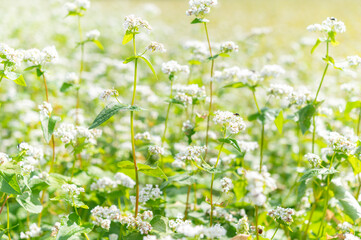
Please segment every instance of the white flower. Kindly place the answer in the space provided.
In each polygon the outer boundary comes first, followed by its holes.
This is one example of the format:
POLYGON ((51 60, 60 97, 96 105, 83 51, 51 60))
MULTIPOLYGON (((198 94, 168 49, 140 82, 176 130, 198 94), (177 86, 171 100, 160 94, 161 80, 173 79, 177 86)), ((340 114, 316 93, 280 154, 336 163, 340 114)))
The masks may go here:
POLYGON ((352 224, 351 224, 347 222, 342 222, 344 223, 339 223, 338 226, 339 229, 344 232, 349 232, 352 228, 353 227, 352 224))
POLYGON ((219 224, 215 224, 214 226, 207 228, 204 229, 203 232, 204 235, 207 236, 208 239, 220 238, 226 235, 227 232, 225 228, 224 228, 219 224))
POLYGON ((346 31, 346 27, 344 23, 342 21, 338 21, 336 18, 332 17, 328 17, 327 19, 322 22, 322 24, 317 24, 309 25, 307 28, 308 31, 315 32, 330 33, 328 32, 342 33, 346 31))
POLYGON ((98 40, 98 39, 100 35, 100 34, 99 30, 95 29, 94 30, 88 31, 85 36, 87 37, 85 38, 89 41, 98 40))
POLYGON ((15 67, 19 67, 21 64, 23 60, 24 56, 24 51, 22 50, 16 50, 12 48, 5 44, 1 43, 0 44, 0 57, 5 59, 15 65, 16 66, 12 66, 14 71, 15 69, 15 67))
POLYGON ((52 112, 53 109, 50 103, 48 102, 43 102, 43 104, 38 106, 38 107, 40 111, 41 116, 50 116, 52 112))
POLYGON ((42 234, 41 228, 36 225, 38 224, 34 223, 29 226, 29 231, 24 232, 26 233, 21 232, 20 234, 20 238, 22 239, 26 239, 38 237, 42 234))
POLYGON ((141 133, 137 133, 134 138, 137 140, 140 140, 147 141, 151 140, 151 136, 149 132, 145 131, 147 132, 141 133))
POLYGON ((71 83, 75 83, 78 82, 78 75, 74 72, 70 72, 66 74, 65 77, 66 81, 71 83))
POLYGON ((68 14, 83 14, 83 12, 90 8, 90 4, 91 5, 89 0, 75 0, 72 2, 67 2, 65 5, 66 11, 67 9, 68 14))
POLYGON ((126 16, 123 25, 124 29, 127 31, 133 32, 134 31, 139 31, 139 28, 142 27, 148 30, 152 30, 152 28, 147 21, 142 19, 142 18, 134 16, 135 15, 128 15, 130 16, 126 16))
POLYGON ((0 152, 0 165, 4 164, 11 161, 12 160, 6 153, 0 152))
POLYGON ((190 8, 186 11, 187 16, 195 15, 197 18, 204 18, 206 14, 208 14, 210 11, 211 7, 213 7, 218 4, 217 0, 190 0, 189 3, 190 8))
POLYGON ((331 148, 335 151, 341 152, 347 154, 352 154, 356 149, 357 145, 355 141, 356 139, 348 139, 347 137, 343 136, 336 132, 327 132, 324 137, 327 142, 331 148))
POLYGON ((104 101, 108 100, 110 96, 115 96, 115 97, 119 95, 118 91, 113 88, 114 89, 107 89, 103 91, 99 97, 99 99, 104 101))
POLYGON ((360 240, 360 238, 356 236, 354 236, 354 235, 350 233, 346 233, 345 235, 344 233, 344 238, 345 236, 344 240, 360 240))
POLYGON ((152 52, 156 52, 165 53, 166 51, 166 50, 163 44, 156 42, 150 42, 152 43, 148 45, 146 49, 147 50, 152 52))
POLYGON ((74 184, 63 184, 61 188, 66 192, 70 193, 72 195, 78 195, 82 192, 84 192, 84 188, 80 187, 78 187, 74 184))
POLYGON ((149 153, 152 155, 164 155, 164 148, 160 147, 161 146, 153 145, 155 146, 150 146, 148 149, 149 153))
POLYGON ((62 123, 58 129, 54 132, 55 137, 60 137, 61 141, 66 144, 70 143, 74 141, 78 138, 85 138, 86 143, 96 144, 96 138, 100 137, 102 133, 102 131, 97 129, 93 129, 89 130, 88 128, 80 126, 75 127, 73 124, 62 123))
POLYGON ((267 94, 272 96, 279 97, 286 96, 292 93, 293 92, 293 88, 287 85, 283 84, 271 84, 269 89, 267 90, 267 94))
POLYGON ((356 55, 354 56, 347 56, 346 60, 349 66, 354 67, 356 67, 360 65, 361 63, 361 57, 360 57, 356 55))
POLYGON ((185 65, 181 65, 177 63, 178 62, 172 60, 162 64, 162 72, 169 75, 173 75, 179 73, 179 72, 183 72, 187 74, 189 73, 189 67, 185 65))
POLYGON ((52 229, 51 236, 53 237, 57 236, 57 234, 61 226, 61 223, 60 222, 56 222, 52 228, 51 231, 52 229))
POLYGON ((207 148, 204 146, 188 146, 185 150, 179 153, 175 156, 175 161, 180 161, 184 162, 188 160, 190 161, 195 160, 193 161, 199 162, 201 161, 200 156, 205 150, 207 148))
POLYGON ((236 134, 246 129, 246 125, 242 117, 241 117, 237 114, 231 113, 233 112, 223 111, 219 111, 219 110, 214 113, 214 116, 213 121, 217 123, 218 124, 225 126, 232 134, 236 134))
POLYGON ((311 153, 307 153, 304 157, 308 160, 313 167, 318 167, 321 163, 321 159, 318 155, 311 153))
POLYGON ((226 177, 225 177, 221 179, 222 192, 225 192, 226 193, 232 189, 233 189, 233 184, 231 179, 226 177))
POLYGON ((275 78, 279 76, 284 74, 285 72, 285 71, 281 66, 277 65, 265 65, 262 69, 260 73, 261 77, 265 78, 270 77, 275 77, 275 78))
POLYGON ((119 172, 115 174, 114 178, 117 182, 117 184, 121 185, 128 188, 134 188, 135 185, 135 181, 134 181, 128 176, 122 173, 119 172))
POLYGON ((268 214, 270 217, 277 219, 279 219, 288 224, 291 224, 293 221, 292 215, 296 214, 295 213, 294 209, 288 208, 277 207, 276 209, 272 210, 269 211, 268 214))
MULTIPOLYGON (((149 200, 152 199, 154 200, 160 198, 163 193, 159 188, 158 185, 153 186, 152 184, 147 184, 146 186, 139 191, 139 202, 144 203, 145 203, 149 200)), ((135 197, 131 195, 130 199, 132 203, 135 203, 135 197)))
POLYGON ((233 52, 238 52, 238 44, 237 46, 234 42, 230 41, 229 41, 222 43, 220 46, 220 52, 223 53, 229 53, 235 51, 233 52))
POLYGON ((24 61, 26 61, 35 66, 36 65, 44 65, 50 63, 54 63, 58 62, 59 57, 56 48, 53 46, 47 46, 49 47, 45 47, 41 52, 39 49, 31 49, 24 51, 24 61))
POLYGON ((247 216, 243 216, 238 222, 236 225, 237 233, 246 234, 248 234, 250 229, 249 223, 248 222, 248 218, 247 216))

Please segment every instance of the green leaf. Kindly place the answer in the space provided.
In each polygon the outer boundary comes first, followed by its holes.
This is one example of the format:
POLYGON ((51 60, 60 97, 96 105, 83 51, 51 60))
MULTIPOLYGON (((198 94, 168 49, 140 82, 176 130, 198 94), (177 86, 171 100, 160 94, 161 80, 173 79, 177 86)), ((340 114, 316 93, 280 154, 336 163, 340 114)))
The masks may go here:
POLYGON ((125 239, 123 240, 142 240, 144 239, 143 235, 138 232, 132 232, 123 238, 125 239))
POLYGON ((266 124, 267 122, 274 121, 276 117, 278 114, 278 110, 274 109, 271 109, 266 107, 262 109, 260 113, 258 112, 247 117, 249 121, 259 120, 262 124, 266 124))
POLYGON ((204 23, 208 21, 202 18, 196 18, 190 23, 193 24, 204 23))
POLYGON ((357 100, 359 101, 347 102, 346 105, 345 112, 346 114, 350 113, 352 109, 356 108, 360 108, 361 106, 361 101, 357 100))
POLYGON ((27 86, 25 81, 23 75, 20 75, 17 79, 13 80, 16 84, 22 86, 26 87, 27 86))
POLYGON ((28 71, 32 70, 36 68, 40 68, 40 65, 34 65, 29 67, 28 67, 24 69, 24 71, 28 71))
POLYGON ((131 41, 133 39, 134 35, 134 33, 129 31, 126 31, 126 32, 123 39, 122 44, 124 45, 131 41))
POLYGON ((249 86, 244 83, 240 82, 234 82, 236 83, 232 83, 224 86, 223 88, 242 88, 247 87, 249 86))
POLYGON ((129 57, 122 63, 125 64, 126 64, 133 61, 139 57, 136 56, 131 56, 133 57, 129 57))
POLYGON ((143 110, 139 107, 135 106, 130 106, 118 103, 112 103, 108 105, 97 115, 97 116, 90 127, 88 128, 91 129, 95 128, 97 127, 108 120, 110 118, 114 115, 120 111, 138 111, 143 110))
POLYGON ((311 119, 315 113, 316 111, 316 107, 312 104, 310 104, 306 106, 299 110, 299 121, 302 134, 305 134, 308 129, 310 128, 311 124, 311 119))
POLYGON ((320 39, 317 39, 316 43, 314 45, 311 50, 311 55, 315 50, 319 45, 320 45, 321 41, 320 39))
POLYGON ((216 54, 216 55, 209 57, 208 56, 208 60, 214 60, 220 56, 220 54, 216 54))
POLYGON ((93 40, 93 42, 99 49, 104 50, 104 48, 99 40, 93 40))
POLYGON ((19 195, 16 197, 16 201, 27 211, 31 213, 39 213, 41 212, 43 208, 41 203, 38 197, 36 197, 29 192, 25 192, 21 195, 19 195))
POLYGON ((4 71, 5 78, 7 78, 7 79, 15 81, 17 79, 21 76, 21 74, 14 72, 4 71))
POLYGON ((330 185, 330 189, 334 192, 335 197, 339 202, 343 208, 343 212, 346 214, 354 221, 361 218, 361 207, 358 202, 353 196, 350 192, 348 192, 345 188, 340 182, 332 181, 330 185))
POLYGON ((142 56, 139 56, 140 60, 141 59, 146 63, 153 73, 156 79, 157 81, 158 79, 156 73, 152 65, 149 60, 142 56))
POLYGON ((56 240, 72 240, 79 239, 78 236, 83 233, 88 233, 93 229, 90 227, 80 226, 75 223, 73 225, 69 226, 61 226, 57 235, 56 240))
POLYGON ((12 173, 8 173, 1 171, 0 172, 0 192, 6 193, 7 194, 11 194, 18 195, 22 194, 16 174, 12 173))
POLYGON ((60 120, 60 118, 56 116, 50 116, 52 117, 46 116, 42 116, 41 119, 41 126, 43 131, 43 135, 46 142, 49 143, 53 134, 55 128, 56 122, 60 120))
POLYGON ((152 225, 153 229, 154 230, 162 233, 166 233, 167 232, 167 228, 168 222, 167 218, 160 216, 156 216, 151 220, 150 224, 152 225))
POLYGON ((283 111, 281 110, 278 115, 274 121, 275 124, 280 134, 282 134, 283 126, 284 117, 283 116, 283 111))
POLYGON ((74 84, 72 83, 64 82, 61 87, 60 90, 60 92, 64 92, 63 93, 68 91, 74 84))
POLYGON ((223 143, 227 143, 231 145, 233 147, 239 152, 242 153, 242 151, 239 146, 237 140, 232 138, 221 138, 217 140, 223 143))
POLYGON ((349 155, 347 159, 351 165, 353 169, 354 174, 356 175, 360 173, 361 173, 361 161, 353 155, 349 155))
MULTIPOLYGON (((158 166, 154 168, 155 167, 151 167, 145 164, 137 163, 138 171, 139 171, 147 175, 164 179, 167 181, 168 179, 167 177, 162 170, 158 166)), ((134 163, 133 163, 129 161, 123 161, 119 163, 118 162, 118 167, 122 170, 128 169, 129 170, 134 170, 134 163)))

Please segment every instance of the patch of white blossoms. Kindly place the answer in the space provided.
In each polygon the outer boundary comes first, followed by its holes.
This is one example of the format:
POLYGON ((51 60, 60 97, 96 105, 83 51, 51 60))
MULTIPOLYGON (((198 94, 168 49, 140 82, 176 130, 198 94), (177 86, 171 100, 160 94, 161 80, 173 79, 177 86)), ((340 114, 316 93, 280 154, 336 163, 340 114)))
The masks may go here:
POLYGON ((354 67, 356 67, 360 65, 361 63, 361 57, 360 57, 356 55, 354 56, 347 56, 346 60, 349 66, 354 67))
POLYGON ((98 39, 100 35, 100 34, 99 30, 95 29, 94 30, 88 31, 85 35, 86 39, 89 41, 91 41, 98 40, 98 39))
POLYGON ((99 99, 104 101, 108 100, 111 96, 115 96, 115 97, 119 95, 118 91, 113 88, 111 89, 102 90, 104 91, 100 94, 99 99))
POLYGON ((200 99, 202 99, 206 97, 206 93, 205 88, 204 86, 200 87, 196 84, 192 84, 190 85, 177 85, 173 86, 173 90, 174 90, 176 94, 175 93, 174 99, 181 102, 185 105, 189 104, 193 104, 194 101, 200 99))
POLYGON ((304 156, 309 162, 312 166, 313 167, 318 167, 321 163, 321 158, 317 155, 312 153, 308 153, 305 155, 304 156))
POLYGON ((174 75, 178 73, 183 72, 187 74, 189 74, 189 67, 185 65, 181 65, 176 62, 177 61, 172 60, 167 62, 166 62, 162 64, 162 72, 168 75, 174 75))
POLYGON ((41 228, 36 225, 38 224, 34 223, 29 226, 29 231, 23 232, 20 233, 20 239, 26 239, 38 237, 42 234, 41 228))
POLYGON ((341 21, 340 21, 333 17, 329 17, 320 24, 313 24, 308 26, 307 29, 308 31, 315 32, 327 33, 331 32, 338 33, 342 33, 346 31, 346 27, 344 23, 341 21))
POLYGON ((219 224, 215 224, 214 226, 210 227, 205 227, 200 225, 194 226, 192 225, 191 221, 188 220, 184 221, 180 219, 175 220, 177 221, 171 220, 169 222, 169 226, 177 232, 182 234, 189 238, 193 238, 199 236, 204 236, 208 239, 213 239, 222 237, 226 235, 226 230, 219 224))
POLYGON ((295 213, 295 211, 293 209, 289 208, 283 208, 278 206, 277 208, 269 211, 268 214, 271 217, 277 220, 281 220, 283 222, 288 225, 292 223, 293 222, 293 218, 292 217, 295 213))
POLYGON ((49 117, 51 114, 53 110, 53 109, 50 103, 48 102, 42 102, 44 103, 38 106, 38 107, 40 111, 40 116, 43 117, 49 117))
POLYGON ((164 153, 165 151, 163 147, 156 145, 152 145, 154 146, 149 146, 148 150, 151 155, 164 155, 164 153))
POLYGON ((60 138, 63 143, 67 144, 75 141, 76 139, 81 138, 85 138, 85 141, 92 144, 96 144, 96 138, 100 137, 102 133, 102 131, 97 129, 93 129, 89 130, 88 128, 80 126, 75 126, 72 124, 62 123, 60 126, 54 133, 55 136, 60 138))
POLYGON ((293 92, 293 88, 291 86, 284 84, 271 84, 269 89, 267 90, 267 94, 271 96, 280 97, 287 96, 293 92))
POLYGON ((65 7, 68 13, 67 13, 68 15, 73 14, 83 14, 83 12, 89 9, 91 5, 90 1, 88 0, 75 0, 71 2, 67 2, 65 5, 65 7))
POLYGON ((63 184, 61 188, 66 192, 67 192, 71 195, 78 195, 83 192, 84 192, 84 188, 80 187, 76 186, 78 185, 72 184, 63 184))
MULTIPOLYGON (((160 198, 163 193, 159 188, 158 185, 153 186, 152 184, 147 184, 146 186, 139 191, 139 202, 144 203, 148 202, 147 201, 152 199, 153 200, 160 198)), ((131 196, 130 199, 133 204, 134 204, 136 200, 134 196, 131 196)))
POLYGON ((232 134, 236 134, 246 129, 246 124, 243 119, 243 118, 238 115, 228 111, 219 111, 219 110, 214 113, 214 115, 215 115, 213 119, 214 122, 223 126, 227 128, 232 134))
POLYGON ((232 188, 233 190, 233 186, 234 186, 231 179, 226 177, 222 178, 220 182, 221 182, 222 192, 228 193, 232 188))
POLYGON ((110 192, 120 186, 123 186, 129 188, 134 188, 135 184, 135 180, 134 182, 129 176, 119 172, 114 175, 114 180, 108 177, 104 177, 99 179, 95 182, 91 184, 90 188, 92 191, 97 190, 101 190, 105 191, 110 192))
POLYGON ((58 53, 55 47, 56 46, 47 46, 49 47, 45 47, 43 50, 35 49, 35 48, 24 51, 24 60, 34 66, 39 65, 43 66, 46 64, 54 63, 58 62, 59 58, 58 53))
POLYGON ((190 8, 186 11, 186 15, 189 16, 193 15, 198 18, 204 18, 206 14, 207 14, 210 12, 211 8, 217 5, 218 1, 216 0, 190 0, 189 2, 189 6, 190 8))
POLYGON ((134 16, 135 15, 128 15, 130 16, 126 16, 124 20, 123 26, 126 31, 133 32, 138 32, 141 27, 146 29, 147 30, 152 30, 152 28, 147 21, 142 19, 142 18, 134 16))
POLYGON ((13 70, 21 65, 22 62, 24 57, 24 51, 22 50, 15 50, 15 49, 10 47, 6 44, 2 43, 0 43, 0 57, 13 64, 13 70))
POLYGON ((206 149, 206 147, 204 146, 188 146, 187 148, 182 151, 177 154, 176 154, 174 162, 173 161, 172 166, 179 168, 185 166, 185 162, 188 161, 192 161, 201 162, 201 155, 206 149))
POLYGON ((6 153, 0 152, 0 165, 4 164, 11 161, 12 160, 6 153))
POLYGON ((22 156, 22 160, 18 163, 21 168, 21 170, 23 174, 27 174, 33 172, 39 164, 39 162, 43 157, 43 153, 42 149, 38 148, 35 148, 27 143, 23 142, 18 145, 18 147, 19 151, 24 152, 24 155, 22 156))
POLYGON ((156 42, 152 42, 147 46, 146 50, 148 51, 155 52, 165 53, 166 51, 166 50, 163 44, 156 42))
POLYGON ((273 64, 275 65, 266 65, 262 68, 260 73, 261 77, 266 78, 273 77, 275 78, 280 76, 286 73, 285 72, 285 71, 281 66, 277 65, 273 64))
POLYGON ((328 132, 322 137, 324 137, 328 144, 330 148, 337 152, 341 152, 347 154, 351 154, 356 150, 357 144, 357 139, 345 137, 340 134, 336 132, 328 132))
POLYGON ((239 47, 238 46, 238 45, 231 41, 226 41, 228 42, 221 43, 220 47, 220 51, 221 53, 225 53, 238 52, 239 47))

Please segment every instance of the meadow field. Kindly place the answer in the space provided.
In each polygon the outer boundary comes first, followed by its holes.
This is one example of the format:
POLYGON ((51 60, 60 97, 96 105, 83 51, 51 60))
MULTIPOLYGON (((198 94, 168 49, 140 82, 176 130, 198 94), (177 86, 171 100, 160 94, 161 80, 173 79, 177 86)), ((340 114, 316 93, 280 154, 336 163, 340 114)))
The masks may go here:
POLYGON ((0 239, 55 239, 162 240, 183 239, 284 240, 329 239, 356 240, 361 238, 361 144, 360 140, 361 112, 360 56, 361 46, 361 3, 355 0, 62 0, 0 0, 0 239))

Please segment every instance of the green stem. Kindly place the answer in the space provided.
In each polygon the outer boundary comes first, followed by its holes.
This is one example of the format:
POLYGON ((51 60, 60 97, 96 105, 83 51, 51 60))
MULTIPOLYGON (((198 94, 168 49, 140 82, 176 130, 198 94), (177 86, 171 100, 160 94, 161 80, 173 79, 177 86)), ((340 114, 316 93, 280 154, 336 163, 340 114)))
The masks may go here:
MULTIPOLYGON (((135 212, 135 216, 136 218, 138 214, 139 202, 139 180, 137 164, 136 158, 135 147, 134 128, 134 111, 131 111, 130 116, 131 133, 132 151, 134 166, 136 181, 136 197, 135 212)), ((138 58, 135 58, 135 69, 134 76, 133 89, 133 93, 131 105, 134 106, 135 100, 137 81, 137 72, 138 58)), ((133 36, 133 40, 134 56, 138 56, 136 54, 135 33, 133 36)))
POLYGON ((74 153, 73 166, 72 164, 71 178, 71 182, 74 176, 75 165, 76 163, 77 158, 75 154, 74 153))
POLYGON ((255 223, 256 235, 256 239, 259 240, 258 224, 258 206, 255 206, 255 223))
POLYGON ((210 90, 210 99, 207 118, 206 138, 206 147, 204 159, 205 161, 207 156, 208 151, 209 133, 210 121, 210 117, 212 113, 213 92, 213 81, 212 81, 214 70, 214 62, 211 44, 210 41, 208 31, 207 24, 205 21, 204 24, 207 39, 210 55, 211 59, 212 57, 211 63, 210 82, 209 88, 210 90))
POLYGON ((270 240, 274 240, 273 239, 275 236, 280 226, 279 224, 278 226, 270 240))
POLYGON ((10 227, 10 216, 9 218, 10 211, 8 201, 6 201, 7 213, 7 224, 8 236, 9 240, 11 240, 10 227))
POLYGON ((306 228, 304 232, 303 240, 306 240, 308 234, 308 230, 312 219, 313 214, 317 206, 317 198, 313 204, 310 214, 310 216, 308 220, 308 222, 306 226, 306 228))
POLYGON ((192 185, 190 184, 188 187, 187 193, 186 204, 184 215, 184 216, 183 220, 185 221, 187 219, 189 206, 189 201, 190 193, 192 185))
POLYGON ((80 99, 79 94, 82 77, 82 73, 84 69, 84 47, 82 30, 81 25, 81 16, 78 16, 78 28, 80 43, 81 52, 80 67, 79 71, 78 84, 76 92, 76 117, 75 115, 76 121, 76 125, 80 124, 79 123, 79 118, 78 113, 80 106, 80 99))
MULTIPOLYGON (((212 173, 211 187, 210 190, 210 203, 211 207, 210 218, 210 226, 212 226, 213 222, 213 211, 214 207, 213 202, 213 192, 214 176, 216 174, 212 173)), ((219 154, 218 152, 217 160, 214 166, 214 168, 216 168, 219 162, 220 157, 224 144, 223 142, 220 147, 219 154)))

